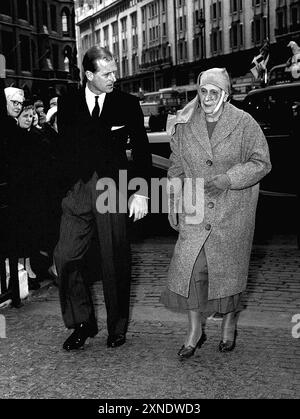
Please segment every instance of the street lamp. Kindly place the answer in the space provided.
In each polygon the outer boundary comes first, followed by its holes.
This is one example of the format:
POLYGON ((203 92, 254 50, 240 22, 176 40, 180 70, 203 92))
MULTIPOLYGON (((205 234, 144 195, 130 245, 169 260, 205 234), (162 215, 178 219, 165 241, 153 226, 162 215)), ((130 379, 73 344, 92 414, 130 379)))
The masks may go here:
POLYGON ((205 19, 203 16, 203 11, 201 8, 200 13, 200 15, 198 19, 197 23, 200 29, 201 41, 201 57, 202 59, 205 58, 204 47, 204 33, 205 23, 205 19))

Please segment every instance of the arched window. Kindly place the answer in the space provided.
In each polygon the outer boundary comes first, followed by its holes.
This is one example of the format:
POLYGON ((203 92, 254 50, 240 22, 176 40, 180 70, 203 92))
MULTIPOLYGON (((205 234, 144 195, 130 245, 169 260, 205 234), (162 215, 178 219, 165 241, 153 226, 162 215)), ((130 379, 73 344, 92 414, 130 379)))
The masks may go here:
POLYGON ((68 9, 63 9, 62 11, 61 18, 62 26, 62 30, 63 34, 68 34, 69 32, 69 13, 68 9))

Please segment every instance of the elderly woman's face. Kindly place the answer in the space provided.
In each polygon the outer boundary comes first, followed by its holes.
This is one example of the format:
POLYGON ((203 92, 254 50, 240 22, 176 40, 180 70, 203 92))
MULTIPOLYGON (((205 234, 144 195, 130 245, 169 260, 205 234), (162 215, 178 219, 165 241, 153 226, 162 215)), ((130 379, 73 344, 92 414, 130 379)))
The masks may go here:
POLYGON ((31 127, 33 119, 33 109, 26 109, 22 111, 18 118, 19 126, 24 129, 28 129, 31 127))
POLYGON ((202 85, 199 89, 199 95, 201 106, 205 113, 209 114, 213 114, 221 98, 222 94, 222 90, 218 87, 214 85, 210 84, 202 85))
POLYGON ((23 103, 23 99, 21 96, 17 95, 16 95, 12 97, 14 98, 8 98, 7 101, 7 109, 8 115, 14 118, 17 118, 19 115, 22 109, 23 103))

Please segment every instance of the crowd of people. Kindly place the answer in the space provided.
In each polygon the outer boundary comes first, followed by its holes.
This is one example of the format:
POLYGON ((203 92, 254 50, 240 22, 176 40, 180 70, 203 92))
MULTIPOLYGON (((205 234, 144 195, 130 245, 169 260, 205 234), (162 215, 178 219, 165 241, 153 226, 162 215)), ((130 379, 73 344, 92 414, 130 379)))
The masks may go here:
POLYGON ((15 87, 5 87, 2 78, 1 95, 1 118, 3 133, 1 140, 1 150, 2 180, 6 183, 9 212, 4 235, 1 241, 2 254, 15 255, 24 260, 24 267, 28 274, 28 285, 30 290, 40 288, 40 280, 45 279, 45 275, 55 275, 55 269, 53 263, 53 249, 58 238, 60 206, 59 187, 57 182, 58 168, 58 136, 56 123, 57 113, 57 97, 50 99, 49 110, 45 112, 45 106, 42 100, 32 100, 26 98, 23 90, 15 87))

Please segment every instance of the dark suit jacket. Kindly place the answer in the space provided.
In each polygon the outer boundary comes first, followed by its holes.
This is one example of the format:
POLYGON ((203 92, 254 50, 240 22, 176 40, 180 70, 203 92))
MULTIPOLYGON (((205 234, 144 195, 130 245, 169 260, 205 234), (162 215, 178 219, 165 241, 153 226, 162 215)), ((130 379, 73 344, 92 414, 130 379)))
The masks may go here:
POLYGON ((102 111, 99 118, 95 120, 91 118, 85 98, 85 91, 84 87, 76 92, 69 93, 58 99, 58 130, 60 137, 60 142, 63 146, 61 153, 63 160, 63 175, 66 190, 80 179, 87 182, 96 170, 99 177, 111 177, 117 181, 119 176, 119 170, 129 168, 128 161, 126 154, 126 146, 129 137, 132 151, 132 168, 131 175, 149 179, 151 167, 151 157, 148 139, 144 126, 144 119, 137 97, 115 89, 106 95, 102 111), (118 126, 120 129, 111 129, 118 126))

